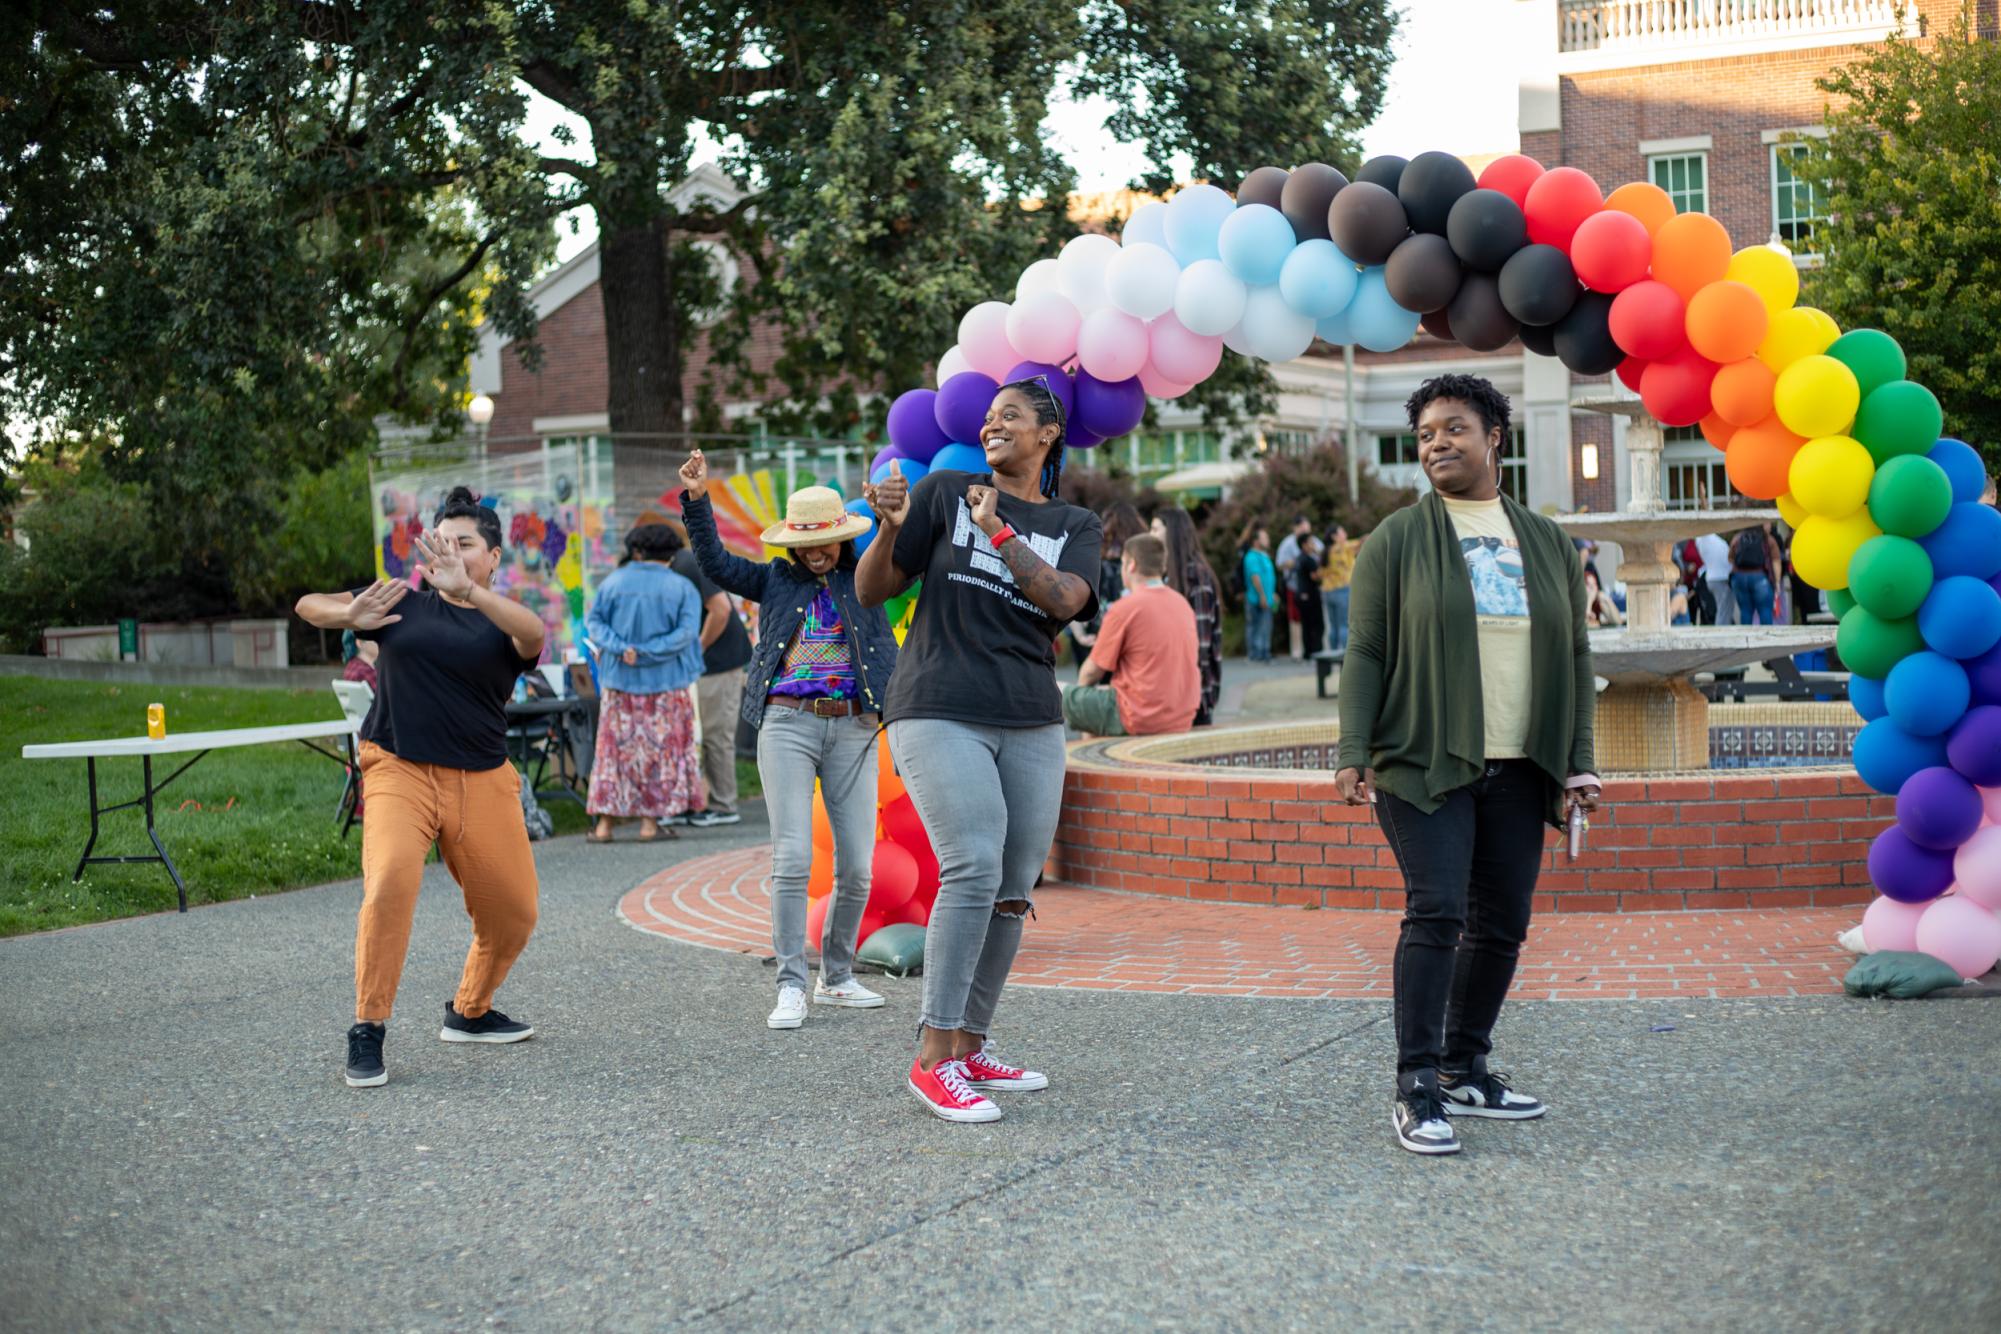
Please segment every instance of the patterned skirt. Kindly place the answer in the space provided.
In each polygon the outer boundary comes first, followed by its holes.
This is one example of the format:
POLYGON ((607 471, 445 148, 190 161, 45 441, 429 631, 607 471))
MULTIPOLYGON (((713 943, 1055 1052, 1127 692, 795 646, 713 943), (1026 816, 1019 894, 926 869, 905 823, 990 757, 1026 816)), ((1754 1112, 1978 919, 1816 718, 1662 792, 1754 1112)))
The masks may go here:
POLYGON ((595 757, 588 795, 588 811, 594 815, 662 819, 707 805, 698 749, 694 733, 694 704, 686 690, 637 695, 607 688, 603 693, 596 739, 595 757))

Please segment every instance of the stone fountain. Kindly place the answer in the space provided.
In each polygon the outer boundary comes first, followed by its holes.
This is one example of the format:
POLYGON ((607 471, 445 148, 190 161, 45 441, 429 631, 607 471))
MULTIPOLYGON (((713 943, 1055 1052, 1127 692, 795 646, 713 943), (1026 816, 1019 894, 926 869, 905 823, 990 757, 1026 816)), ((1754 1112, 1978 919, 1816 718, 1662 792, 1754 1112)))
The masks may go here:
POLYGON ((1596 736, 1599 767, 1606 772, 1696 770, 1709 768, 1708 701, 1688 680, 1698 672, 1717 672, 1831 645, 1832 627, 1796 626, 1671 627, 1667 608, 1680 577, 1671 553, 1680 542, 1712 532, 1726 533, 1780 516, 1770 509, 1670 510, 1665 506, 1661 472, 1662 428, 1634 398, 1595 397, 1572 401, 1573 408, 1629 418, 1624 442, 1631 469, 1631 500, 1623 512, 1565 515, 1555 520, 1574 537, 1619 544, 1624 556, 1619 572, 1627 587, 1627 626, 1591 632, 1595 669, 1609 687, 1600 695, 1596 736))

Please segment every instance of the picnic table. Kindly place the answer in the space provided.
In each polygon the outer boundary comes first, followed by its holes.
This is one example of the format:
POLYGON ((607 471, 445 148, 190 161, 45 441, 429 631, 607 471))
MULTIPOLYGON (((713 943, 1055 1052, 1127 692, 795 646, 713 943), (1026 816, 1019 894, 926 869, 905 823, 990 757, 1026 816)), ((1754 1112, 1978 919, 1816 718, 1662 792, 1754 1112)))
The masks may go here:
POLYGON ((336 816, 344 839, 352 825, 360 786, 355 725, 344 718, 317 722, 170 734, 157 740, 146 736, 26 745, 22 748, 23 759, 85 759, 90 806, 90 835, 72 879, 77 882, 90 863, 162 863, 177 889, 180 912, 188 909, 185 885, 156 828, 154 797, 212 750, 293 741, 342 764, 346 778, 336 816), (134 807, 144 809, 146 830, 156 852, 149 856, 91 856, 99 835, 101 815, 134 807), (98 759, 138 756, 142 764, 143 792, 141 798, 105 806, 99 804, 96 769, 98 759), (191 753, 191 757, 156 784, 153 778, 153 757, 191 753), (339 739, 344 745, 340 752, 317 743, 339 739))

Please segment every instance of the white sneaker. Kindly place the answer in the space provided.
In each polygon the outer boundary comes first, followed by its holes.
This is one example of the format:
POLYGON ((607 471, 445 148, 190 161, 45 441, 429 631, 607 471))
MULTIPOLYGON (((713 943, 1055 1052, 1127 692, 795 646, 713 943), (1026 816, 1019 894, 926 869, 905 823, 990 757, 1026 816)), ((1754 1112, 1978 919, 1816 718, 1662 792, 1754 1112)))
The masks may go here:
POLYGON ((875 1008, 885 1005, 885 998, 862 985, 858 980, 851 978, 843 983, 828 985, 823 975, 816 983, 813 995, 813 1003, 854 1008, 875 1008))
POLYGON ((767 1019, 767 1027, 773 1029, 795 1029, 801 1027, 807 1012, 806 995, 803 988, 788 985, 780 988, 778 1002, 767 1019))

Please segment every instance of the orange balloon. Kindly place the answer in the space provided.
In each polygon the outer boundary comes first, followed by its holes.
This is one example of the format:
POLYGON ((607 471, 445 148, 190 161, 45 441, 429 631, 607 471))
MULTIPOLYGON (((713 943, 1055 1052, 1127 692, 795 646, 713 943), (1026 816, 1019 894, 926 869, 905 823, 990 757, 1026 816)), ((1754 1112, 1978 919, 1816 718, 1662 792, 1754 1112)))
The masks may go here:
POLYGON ((1726 473, 1739 492, 1753 499, 1770 501, 1787 492, 1792 458, 1805 443, 1774 416, 1752 426, 1740 428, 1732 437, 1726 450, 1726 473))
POLYGON ((1732 255, 1729 234, 1714 218, 1698 213, 1684 213, 1665 221, 1655 233, 1652 277, 1672 288, 1686 300, 1690 300, 1705 287, 1725 277, 1732 255))
POLYGON ((878 780, 877 803, 879 809, 886 807, 905 795, 906 787, 897 772, 887 743, 879 743, 878 748, 878 780))
POLYGON ((1693 348, 1711 361, 1729 363, 1753 356, 1766 335, 1769 321, 1767 306, 1755 290, 1744 284, 1724 279, 1702 287, 1689 302, 1685 318, 1686 333, 1693 348))
POLYGON ((1726 451, 1730 439, 1737 429, 1735 425, 1713 412, 1700 421, 1699 427, 1704 438, 1714 447, 1722 451, 1726 451))
POLYGON ((1605 208, 1627 213, 1642 222, 1650 237, 1658 233, 1663 224, 1676 216, 1675 206, 1666 191, 1650 182, 1630 182, 1619 187, 1606 199, 1605 208))
POLYGON ((812 806, 812 844, 817 849, 832 850, 834 843, 829 816, 824 803, 823 795, 816 782, 812 806))
POLYGON ((809 900, 819 899, 829 895, 833 887, 834 873, 834 854, 830 849, 816 848, 809 876, 807 891, 809 900))
POLYGON ((1772 416, 1776 374, 1761 360, 1752 355, 1722 366, 1711 385, 1712 405, 1717 415, 1736 427, 1752 426, 1772 416))

